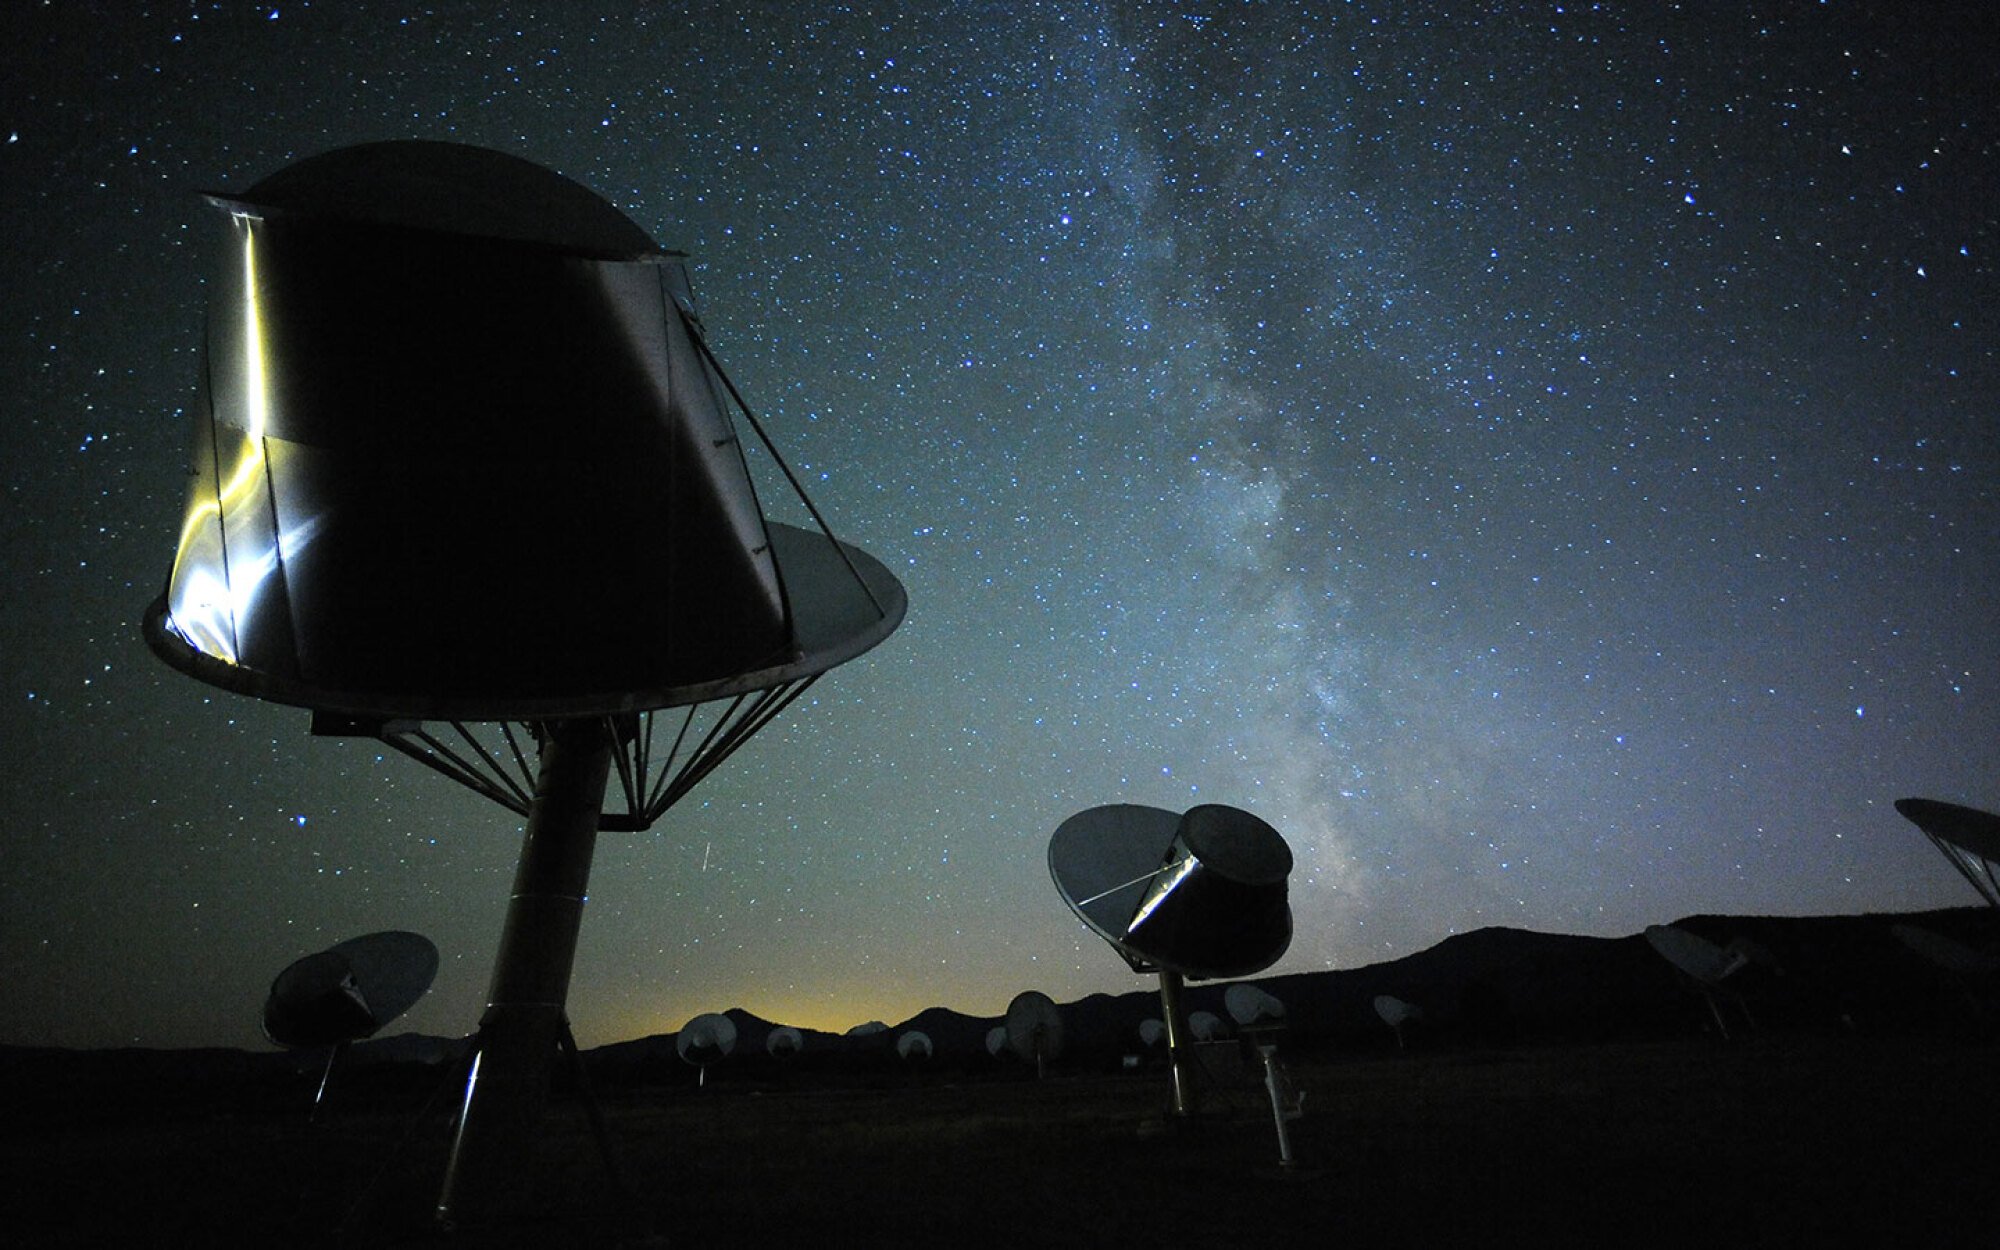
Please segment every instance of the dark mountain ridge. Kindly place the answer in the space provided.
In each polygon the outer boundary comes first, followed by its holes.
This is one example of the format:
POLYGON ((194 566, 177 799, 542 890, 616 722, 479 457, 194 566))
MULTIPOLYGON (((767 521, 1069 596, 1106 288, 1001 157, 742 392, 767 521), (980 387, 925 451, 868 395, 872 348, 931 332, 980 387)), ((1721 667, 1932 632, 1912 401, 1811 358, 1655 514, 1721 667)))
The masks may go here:
MULTIPOLYGON (((1675 925, 1721 946, 1737 942, 1755 958, 1714 992, 1715 1009, 1698 983, 1662 958, 1641 934, 1606 939, 1494 927, 1453 935, 1421 952, 1365 967, 1248 978, 1285 1004, 1282 1044, 1289 1053, 1360 1053, 1394 1049, 1400 1040, 1375 1010, 1376 997, 1389 994, 1421 1009, 1422 1017, 1404 1029, 1401 1044, 1424 1048, 1595 1042, 1716 1032, 1718 1017, 1748 1028, 1878 1033, 1991 1031, 2000 1026, 2000 988, 1994 976, 1969 977, 1927 960, 1895 935, 1896 926, 1919 927, 1976 950, 2000 950, 2000 912, 1968 906, 1920 913, 1820 917, 1690 916, 1675 925)), ((725 1013, 738 1028, 735 1050, 709 1077, 726 1081, 807 1081, 920 1073, 974 1076, 1019 1066, 1011 1054, 989 1055, 985 1039, 1005 1016, 981 1017, 933 1006, 889 1028, 858 1036, 802 1028, 803 1048, 789 1059, 770 1056, 766 1042, 779 1025, 736 1007, 725 1013), (934 1052, 926 1062, 899 1061, 895 1043, 911 1029, 928 1035, 934 1052)), ((0 1047, 5 1085, 28 1104, 55 1097, 48 1091, 90 1089, 92 1100, 210 1098, 218 1088, 254 1091, 317 1077, 326 1052, 256 1052, 219 1048, 178 1050, 0 1047)), ((1104 1069, 1147 1058, 1139 1025, 1160 1014, 1156 980, 1134 975, 1128 993, 1096 993, 1059 1006, 1066 1040, 1057 1067, 1104 1069)), ((674 1032, 598 1046, 584 1055, 593 1078, 617 1086, 689 1083, 697 1074, 676 1055, 674 1032)), ((471 1040, 403 1034, 356 1043, 341 1061, 349 1072, 434 1069, 465 1057, 471 1040)), ((1187 986, 1186 1006, 1227 1019, 1224 981, 1187 986)))

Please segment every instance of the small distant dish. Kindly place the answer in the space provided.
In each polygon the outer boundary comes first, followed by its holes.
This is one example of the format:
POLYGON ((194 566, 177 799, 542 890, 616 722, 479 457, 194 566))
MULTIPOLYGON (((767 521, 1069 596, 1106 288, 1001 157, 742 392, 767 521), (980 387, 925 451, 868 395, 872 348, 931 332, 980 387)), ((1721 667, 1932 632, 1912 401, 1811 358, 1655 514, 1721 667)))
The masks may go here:
POLYGON ((1935 965, 1961 976, 1977 980, 1990 977, 2000 972, 2000 956, 1973 948, 1949 937, 1921 927, 1901 923, 1890 926, 1891 933, 1906 947, 1935 965))
POLYGON ((899 1059, 912 1063, 926 1061, 933 1057, 934 1049, 932 1041, 927 1034, 919 1030, 905 1031, 897 1040, 896 1049, 899 1059))
MULTIPOLYGON (((1645 938, 1655 951, 1692 981, 1701 994, 1723 1039, 1730 1040, 1731 1033, 1718 1001, 1725 982, 1753 962, 1746 943, 1741 942, 1725 948, 1677 926, 1655 924, 1643 931, 1645 938)), ((1731 997, 1748 1021, 1748 1006, 1732 993, 1731 997)))
POLYGON ((350 939, 290 964, 274 979, 263 1010, 263 1030, 274 1043, 291 1048, 328 1047, 367 1038, 414 1006, 430 988, 440 964, 437 949, 427 938, 408 931, 385 931, 350 939))
POLYGON ((1190 1030, 1195 1041, 1205 1043, 1226 1040, 1230 1033, 1219 1016, 1214 1013, 1206 1011, 1191 1012, 1188 1018, 1190 1030))
POLYGON ((1725 948, 1677 926, 1655 924, 1644 930, 1644 936, 1653 949, 1671 964, 1704 986, 1713 987, 1750 964, 1750 956, 1740 948, 1725 948))
POLYGON ((775 1059, 784 1060, 795 1057, 802 1051, 804 1044, 803 1034, 796 1028, 789 1026, 781 1026, 772 1030, 766 1040, 766 1050, 768 1055, 775 1059))
POLYGON ((1928 836, 1940 853, 1962 874, 1988 904, 2000 909, 2000 877, 1996 877, 1996 865, 2000 865, 2000 815, 1943 801, 1921 798, 1905 798, 1894 801, 1896 810, 1928 836))
POLYGON ((1165 1039, 1167 1030, 1163 1021, 1157 1018, 1148 1018, 1141 1021, 1138 1027, 1138 1032, 1142 1045, 1150 1049, 1158 1045, 1165 1039))
POLYGON ((1393 1029, 1399 1030, 1405 1025, 1422 1018, 1422 1011, 1417 1006, 1391 995, 1384 994, 1374 997, 1372 1006, 1383 1022, 1393 1029))
POLYGON ((1407 1026, 1422 1019, 1423 1013, 1420 1007, 1392 995, 1385 994, 1374 997, 1372 1005, 1378 1016, 1395 1034, 1399 1049, 1407 1048, 1405 1030, 1407 1026))
POLYGON ((1280 1000, 1258 986, 1247 983, 1238 983, 1228 987, 1224 995, 1225 1009, 1239 1027, 1268 1027, 1283 1023, 1286 1009, 1280 1000))
POLYGON ((1056 1005, 1049 996, 1039 991, 1029 990, 1018 994, 1010 1003, 1004 1020, 1008 1048, 1020 1059, 1040 1065, 1059 1056, 1063 1050, 1065 1038, 1063 1021, 1056 1005))
POLYGON ((697 1067, 705 1068, 729 1056, 737 1045, 738 1033, 735 1025, 725 1014, 707 1013, 692 1018, 680 1031, 676 1038, 676 1051, 683 1061, 697 1067))
POLYGON ((991 1056, 997 1058, 1012 1053, 1008 1046, 1008 1032, 1005 1024, 994 1026, 987 1031, 984 1041, 986 1051, 991 1056))

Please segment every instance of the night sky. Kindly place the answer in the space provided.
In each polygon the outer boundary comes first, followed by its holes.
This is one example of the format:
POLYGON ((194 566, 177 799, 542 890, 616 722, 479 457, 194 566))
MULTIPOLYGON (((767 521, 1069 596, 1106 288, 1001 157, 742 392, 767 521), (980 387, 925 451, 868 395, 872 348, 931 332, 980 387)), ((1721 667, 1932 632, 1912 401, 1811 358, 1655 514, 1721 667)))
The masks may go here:
POLYGON ((1889 803, 1909 793, 2000 809, 1999 42, 1982 6, 1811 4, 1065 4, 562 6, 560 17, 492 16, 505 4, 9 4, 0 20, 0 384, 7 424, 0 643, 0 1042, 262 1046, 257 1014, 272 975, 299 955, 377 928, 421 930, 444 954, 436 990, 395 1028, 459 1036, 478 1020, 519 842, 520 820, 371 742, 309 738, 305 713, 217 691, 165 668, 139 640, 140 614, 163 587, 181 511, 205 292, 222 234, 198 191, 239 190, 303 156, 378 138, 454 139, 522 155, 596 189, 666 246, 686 250, 714 347, 834 525, 905 581, 909 619, 882 647, 833 673, 648 833, 601 838, 570 1003, 584 1045, 640 1036, 728 1006, 833 1030, 938 1005, 991 1015, 1028 987, 1058 998, 1147 988, 1059 902, 1043 854, 1060 820, 1097 803, 1246 806, 1291 842, 1296 939, 1277 972, 1363 966, 1487 924, 1615 936, 1695 912, 1845 913, 1973 904, 1978 898, 1889 803))

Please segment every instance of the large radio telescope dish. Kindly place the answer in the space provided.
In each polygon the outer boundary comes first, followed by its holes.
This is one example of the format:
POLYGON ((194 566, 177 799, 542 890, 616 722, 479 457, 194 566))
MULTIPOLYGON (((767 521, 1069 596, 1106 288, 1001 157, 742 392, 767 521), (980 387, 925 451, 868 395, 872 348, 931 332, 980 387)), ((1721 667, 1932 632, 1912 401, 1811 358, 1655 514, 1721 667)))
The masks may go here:
POLYGON ((1050 838, 1047 861, 1059 893, 1073 912, 1140 971, 1170 969, 1192 979, 1253 975, 1276 961, 1289 945, 1292 929, 1285 884, 1293 863, 1289 848, 1273 828, 1250 813, 1218 804, 1200 805, 1183 814, 1138 805, 1120 804, 1089 808, 1065 820, 1050 838))
POLYGON ((2000 830, 2000 814, 1927 798, 1903 798, 1895 801, 1895 809, 1924 833, 1938 850, 1990 906, 2000 906, 2000 830))
POLYGON ((795 1057, 804 1049, 804 1037, 800 1030, 790 1026, 781 1026, 771 1030, 766 1039, 766 1050, 768 1055, 775 1059, 785 1060, 795 1057))
POLYGON ((880 643, 904 618, 905 590, 881 562, 835 538, 708 345, 684 262, 608 202, 563 176, 508 155, 453 143, 391 142, 348 147, 303 160, 238 193, 211 196, 218 243, 185 506, 165 589, 143 614, 146 643, 173 668, 224 690, 312 710, 314 733, 371 736, 526 818, 527 830, 462 1113, 437 1210, 441 1223, 504 1218, 516 1198, 557 1053, 574 1050, 565 1005, 597 831, 645 829, 824 673, 880 643), (766 517, 737 419, 747 422, 813 529, 766 517), (604 809, 615 768, 622 810, 604 809))
POLYGON ((1183 980, 1247 976, 1263 971, 1283 955, 1293 935, 1286 883, 1294 861, 1289 847, 1273 827, 1245 810, 1218 804, 1199 805, 1181 814, 1130 803, 1089 808, 1066 819, 1052 834, 1047 853, 1051 875, 1065 904, 1138 972, 1158 973, 1173 1085, 1174 1114, 1192 1115, 1197 1101, 1190 1042, 1198 1040, 1182 1000, 1183 980))
POLYGON ((529 720, 677 707, 819 674, 877 644, 901 620, 903 595, 892 574, 856 548, 765 521, 728 409, 729 388, 700 334, 684 263, 607 202, 558 174, 501 153, 451 143, 389 142, 342 149, 297 162, 238 195, 209 197, 224 215, 230 256, 211 297, 206 380, 188 506, 166 591, 147 613, 147 641, 168 663, 214 685, 333 716, 376 720, 529 720))
POLYGON ((385 931, 347 940, 293 962, 275 977, 263 1009, 263 1031, 274 1043, 291 1048, 309 1048, 339 1044, 368 1038, 410 1009, 430 988, 440 963, 437 948, 425 937, 409 931, 385 931))

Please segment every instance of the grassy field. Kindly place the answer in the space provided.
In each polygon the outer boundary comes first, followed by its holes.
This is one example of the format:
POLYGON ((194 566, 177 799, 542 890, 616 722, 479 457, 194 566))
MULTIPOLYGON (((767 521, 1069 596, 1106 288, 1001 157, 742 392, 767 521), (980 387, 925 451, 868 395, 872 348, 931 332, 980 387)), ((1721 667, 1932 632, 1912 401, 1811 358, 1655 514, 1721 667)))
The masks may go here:
POLYGON ((1306 1115, 1290 1124, 1295 1164, 1283 1169, 1262 1085, 1211 1087, 1193 1123, 1168 1118, 1163 1073, 944 1080, 893 1073, 840 1088, 730 1085, 604 1091, 604 1111, 630 1197, 611 1187, 578 1104, 560 1100, 550 1113, 539 1164, 516 1190, 530 1214, 506 1227, 441 1237, 429 1227, 449 1131, 442 1112, 414 1117, 421 1089, 379 1091, 310 1126, 298 1105, 118 1102, 93 1091, 41 1095, 6 1127, 7 1242, 18 1245, 404 1245, 533 1246, 791 1244, 1106 1246, 1629 1245, 1989 1244, 1999 1219, 2000 1073, 1991 1047, 1939 1040, 1766 1037, 1731 1046, 1702 1041, 1379 1056, 1292 1064, 1306 1115))

